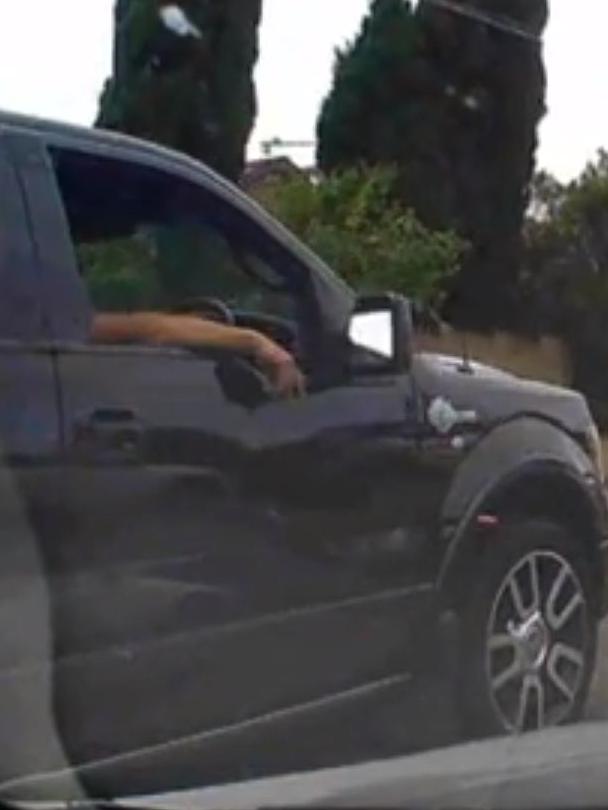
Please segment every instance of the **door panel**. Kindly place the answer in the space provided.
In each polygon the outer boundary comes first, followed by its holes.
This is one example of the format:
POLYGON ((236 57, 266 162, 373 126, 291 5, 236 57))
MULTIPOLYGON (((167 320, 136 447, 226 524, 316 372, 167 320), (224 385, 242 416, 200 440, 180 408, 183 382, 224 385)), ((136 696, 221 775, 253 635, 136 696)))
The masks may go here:
MULTIPOLYGON (((171 579, 207 587, 210 613, 214 622, 362 594, 378 584, 363 572, 340 567, 327 549, 292 542, 287 513, 277 513, 279 480, 289 489, 296 489, 299 476, 304 483, 303 497, 310 496, 309 481, 335 457, 332 447, 356 449, 355 432, 363 427, 346 419, 349 391, 314 395, 301 403, 269 403, 252 413, 225 400, 215 373, 215 362, 183 352, 125 348, 80 347, 61 351, 58 362, 62 383, 67 458, 69 462, 71 497, 77 509, 78 526, 71 539, 54 547, 59 572, 84 574, 94 569, 120 569, 124 575, 146 576, 151 569, 156 579, 168 571, 171 579), (235 594, 232 603, 225 598, 226 591, 235 594)), ((387 420, 386 410, 375 418, 387 420)))
POLYGON ((52 538, 58 530, 53 490, 61 462, 61 449, 54 369, 50 352, 36 346, 2 341, 0 345, 0 582, 0 714, 0 748, 4 753, 0 769, 0 779, 4 780, 47 769, 61 763, 61 750, 57 743, 52 712, 52 666, 54 642, 52 612, 49 599, 47 574, 43 551, 43 533, 52 538))
MULTIPOLYGON (((180 352, 149 349, 85 347, 61 351, 58 361, 62 384, 71 501, 75 509, 76 530, 53 548, 54 571, 62 584, 56 601, 65 661, 60 671, 66 732, 79 756, 102 756, 243 721, 356 687, 407 667, 408 617, 423 595, 414 577, 389 575, 386 567, 370 565, 369 556, 339 553, 331 544, 310 542, 294 533, 293 512, 284 509, 276 489, 260 487, 260 467, 278 464, 270 478, 297 475, 288 458, 315 446, 315 460, 327 462, 329 445, 319 441, 319 436, 339 436, 336 398, 343 416, 344 446, 353 447, 353 431, 360 431, 365 412, 351 405, 358 415, 346 420, 349 393, 325 394, 301 403, 270 403, 253 412, 226 402, 215 372, 215 361, 180 352), (102 435, 82 432, 83 415, 104 415, 102 435), (90 689, 113 698, 93 707, 90 689), (120 722, 126 694, 130 706, 128 728, 120 722), (149 711, 150 704, 165 703, 161 716, 149 711), (134 420, 137 425, 136 441, 130 432, 134 420)), ((388 424, 387 400, 382 394, 383 410, 375 410, 377 421, 388 424)), ((310 481, 311 467, 299 471, 310 481)))
POLYGON ((214 375, 215 362, 177 350, 93 347, 83 346, 60 350, 58 363, 62 384, 65 439, 74 503, 77 509, 79 541, 61 552, 59 561, 64 571, 79 572, 111 567, 127 571, 129 566, 161 565, 205 552, 205 521, 219 505, 228 501, 232 473, 242 454, 243 420, 238 407, 225 403, 214 375))
MULTIPOLYGON (((12 499, 18 493, 19 503, 11 506, 5 503, 5 509, 10 515, 18 506, 18 513, 27 521, 27 525, 16 526, 9 520, 3 522, 0 534, 1 552, 0 576, 15 592, 15 578, 27 577, 29 571, 23 569, 23 561, 41 552, 39 532, 45 521, 49 532, 53 531, 53 486, 61 459, 61 445, 54 369, 50 351, 26 342, 0 341, 0 442, 2 450, 1 466, 10 473, 13 481, 9 494, 12 499)), ((0 666, 13 666, 21 662, 21 655, 9 645, 0 645, 0 666)), ((47 625, 49 617, 44 615, 41 619, 47 625)))
MULTIPOLYGON (((58 365, 61 380, 67 465, 66 486, 73 512, 74 530, 50 551, 55 578, 57 621, 61 640, 58 679, 58 707, 67 744, 78 760, 134 749, 186 733, 183 712, 155 713, 149 707, 183 699, 186 692, 168 688, 168 682, 182 678, 185 656, 193 660, 192 635, 244 616, 243 592, 229 580, 239 565, 229 565, 232 557, 240 558, 235 544, 239 519, 231 492, 233 471, 239 464, 243 423, 239 409, 225 402, 215 376, 215 361, 183 351, 133 347, 60 346, 58 365), (124 705, 129 704, 129 723, 124 724, 124 705)), ((200 700, 188 719, 198 728, 202 722, 200 700)), ((228 722, 235 707, 224 705, 223 722, 228 722)), ((198 679, 181 684, 190 694, 198 679)))
POLYGON ((421 463, 417 399, 410 378, 355 380, 344 386, 317 391, 296 403, 272 403, 256 411, 251 418, 252 444, 256 446, 257 468, 263 473, 253 477, 252 485, 272 499, 294 528, 294 536, 304 535, 311 547, 338 555, 359 569, 360 579, 356 589, 391 585, 395 583, 419 584, 429 579, 425 547, 427 527, 420 509, 421 463))

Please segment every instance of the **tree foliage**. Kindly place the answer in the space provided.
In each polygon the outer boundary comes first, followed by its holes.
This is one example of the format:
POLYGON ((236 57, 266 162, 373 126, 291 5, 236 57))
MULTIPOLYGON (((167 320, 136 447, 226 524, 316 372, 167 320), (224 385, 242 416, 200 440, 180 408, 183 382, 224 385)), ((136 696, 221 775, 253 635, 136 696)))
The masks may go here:
POLYGON ((462 0, 461 7, 488 13, 520 31, 519 35, 428 0, 421 0, 415 10, 408 0, 373 0, 358 37, 337 55, 333 87, 324 104, 318 124, 320 166, 327 172, 355 165, 392 164, 398 168, 398 195, 429 227, 454 229, 472 244, 472 251, 451 288, 446 310, 454 322, 475 327, 512 326, 517 317, 520 263, 522 258, 522 230, 534 160, 537 126, 544 112, 545 79, 541 49, 535 38, 543 32, 547 17, 547 0, 462 0))
POLYGON ((526 228, 527 258, 526 282, 529 294, 530 314, 541 329, 562 334, 572 349, 575 368, 575 384, 594 401, 608 404, 608 334, 606 330, 608 319, 608 153, 601 151, 594 162, 589 164, 579 178, 565 186, 545 173, 535 179, 533 215, 526 228))
POLYGON ((163 304, 160 281, 155 271, 154 247, 141 239, 128 238, 78 246, 79 265, 86 270, 88 292, 92 303, 96 310, 104 312, 117 311, 133 311, 151 309, 163 304))
POLYGON ((428 303, 436 303, 440 297, 442 286, 450 275, 456 272, 466 249, 465 243, 450 231, 435 232, 423 225, 411 210, 405 209, 393 198, 394 173, 387 169, 363 171, 353 169, 333 174, 317 183, 312 183, 304 176, 275 181, 262 188, 257 194, 261 202, 337 272, 356 288, 376 292, 393 291, 402 293, 428 303))
POLYGON ((257 31, 260 20, 262 0, 180 0, 178 5, 197 33, 180 35, 164 24, 160 12, 171 4, 167 0, 117 0, 115 11, 115 50, 113 74, 103 93, 98 121, 98 126, 122 131, 170 146, 204 161, 229 178, 236 180, 242 171, 246 146, 255 119, 256 105, 252 75, 258 53, 257 31))

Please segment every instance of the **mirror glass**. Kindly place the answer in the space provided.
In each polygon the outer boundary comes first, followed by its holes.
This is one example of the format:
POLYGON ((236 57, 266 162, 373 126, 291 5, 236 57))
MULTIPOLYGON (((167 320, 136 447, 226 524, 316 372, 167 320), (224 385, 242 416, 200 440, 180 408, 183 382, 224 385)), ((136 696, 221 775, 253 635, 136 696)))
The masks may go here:
POLYGON ((393 315, 390 310, 384 310, 373 312, 355 314, 351 320, 350 331, 350 340, 357 346, 374 352, 388 359, 392 359, 394 355, 394 340, 393 315))

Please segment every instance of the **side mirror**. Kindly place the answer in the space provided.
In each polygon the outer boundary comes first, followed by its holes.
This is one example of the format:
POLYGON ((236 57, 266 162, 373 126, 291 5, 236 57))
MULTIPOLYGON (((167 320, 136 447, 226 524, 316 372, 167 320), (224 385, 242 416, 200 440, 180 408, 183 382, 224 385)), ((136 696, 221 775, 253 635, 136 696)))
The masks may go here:
POLYGON ((366 296, 359 299, 349 325, 349 336, 352 352, 351 367, 359 373, 387 373, 408 371, 411 365, 413 350, 413 325, 411 307, 409 301, 401 296, 390 294, 366 296))

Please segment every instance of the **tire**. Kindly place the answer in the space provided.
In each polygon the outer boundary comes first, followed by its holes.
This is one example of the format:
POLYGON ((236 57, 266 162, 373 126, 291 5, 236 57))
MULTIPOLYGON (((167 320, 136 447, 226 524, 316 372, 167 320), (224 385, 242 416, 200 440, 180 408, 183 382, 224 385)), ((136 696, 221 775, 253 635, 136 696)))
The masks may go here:
POLYGON ((492 541, 475 575, 471 596, 462 614, 463 621, 460 654, 459 702, 467 735, 484 736, 523 732, 577 721, 583 713, 595 664, 598 626, 593 606, 595 602, 589 563, 582 542, 558 524, 542 520, 520 519, 504 527, 492 541))

